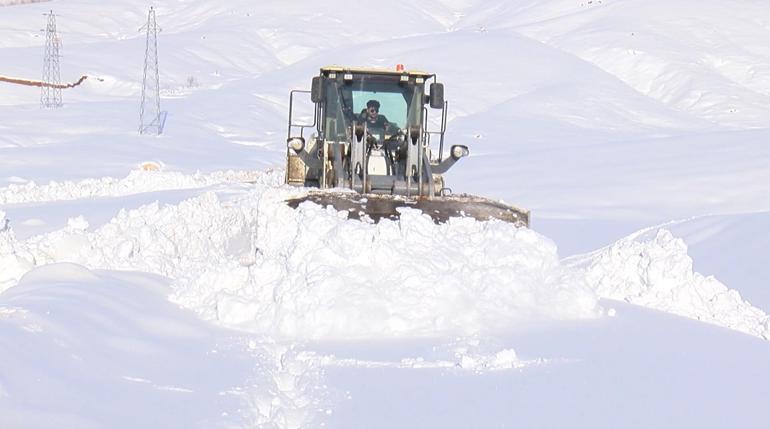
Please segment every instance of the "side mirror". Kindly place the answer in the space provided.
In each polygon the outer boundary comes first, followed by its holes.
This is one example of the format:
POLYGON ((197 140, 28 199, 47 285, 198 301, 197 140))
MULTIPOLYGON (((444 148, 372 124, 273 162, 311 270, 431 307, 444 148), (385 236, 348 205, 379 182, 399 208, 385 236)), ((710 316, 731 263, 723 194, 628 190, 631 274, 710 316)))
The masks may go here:
POLYGON ((323 79, 320 75, 312 78, 311 93, 311 99, 313 103, 319 103, 325 101, 325 87, 323 79))
POLYGON ((437 109, 444 107, 444 88, 442 83, 431 83, 429 91, 430 91, 430 107, 437 109))

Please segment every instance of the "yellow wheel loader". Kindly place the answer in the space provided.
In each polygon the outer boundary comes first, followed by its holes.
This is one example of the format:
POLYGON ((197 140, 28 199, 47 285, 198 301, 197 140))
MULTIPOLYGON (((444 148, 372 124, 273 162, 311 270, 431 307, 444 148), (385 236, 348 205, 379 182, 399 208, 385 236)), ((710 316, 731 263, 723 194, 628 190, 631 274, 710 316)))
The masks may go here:
POLYGON ((330 66, 321 68, 320 74, 312 79, 311 90, 295 90, 290 92, 287 149, 286 184, 320 189, 287 202, 293 208, 305 201, 348 211, 351 218, 368 217, 376 222, 383 218, 399 218, 399 207, 417 208, 438 222, 457 216, 472 217, 479 220, 498 219, 522 226, 529 226, 529 211, 481 197, 468 195, 452 195, 442 175, 459 160, 469 155, 467 146, 453 145, 445 154, 444 145, 448 104, 444 99, 444 89, 433 74, 417 71, 405 71, 401 65, 394 70, 386 70, 330 66), (309 95, 313 106, 306 105, 306 115, 300 118, 299 94, 309 95), (440 116, 433 122, 428 119, 428 107, 438 110, 440 116))

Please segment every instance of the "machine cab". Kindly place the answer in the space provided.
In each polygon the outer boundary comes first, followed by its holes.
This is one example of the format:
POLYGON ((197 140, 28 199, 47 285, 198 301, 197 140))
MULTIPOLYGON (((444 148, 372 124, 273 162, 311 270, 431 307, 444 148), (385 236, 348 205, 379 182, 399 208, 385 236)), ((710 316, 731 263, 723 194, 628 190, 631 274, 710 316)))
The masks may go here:
POLYGON ((410 129, 421 129, 423 122, 423 108, 425 100, 425 81, 432 76, 420 72, 400 73, 396 72, 347 69, 328 67, 321 69, 318 85, 324 86, 320 92, 321 118, 322 122, 319 128, 320 134, 325 140, 338 141, 347 141, 354 123, 362 124, 366 122, 372 134, 382 139, 391 138, 400 132, 410 129))
POLYGON ((338 187, 351 188, 362 193, 413 194, 430 196, 441 192, 443 184, 439 171, 431 172, 430 162, 441 162, 446 116, 443 85, 435 81, 435 75, 418 71, 405 71, 402 66, 394 70, 385 70, 331 66, 321 68, 318 76, 314 76, 311 91, 292 91, 290 98, 290 111, 288 141, 287 183, 322 188, 338 187), (315 106, 313 124, 303 124, 293 122, 292 115, 294 93, 310 93, 310 97, 315 106), (441 110, 441 125, 437 131, 429 131, 426 104, 441 110), (437 160, 431 159, 430 138, 436 134, 439 138, 439 148, 432 149, 439 155, 437 160), (315 128, 315 133, 307 139, 304 131, 308 128, 315 128))

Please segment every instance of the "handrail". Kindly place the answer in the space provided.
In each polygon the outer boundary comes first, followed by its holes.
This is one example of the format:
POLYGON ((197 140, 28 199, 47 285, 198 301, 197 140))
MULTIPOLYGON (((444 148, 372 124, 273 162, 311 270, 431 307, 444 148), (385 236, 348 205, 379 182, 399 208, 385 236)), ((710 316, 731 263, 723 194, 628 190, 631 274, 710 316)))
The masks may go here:
POLYGON ((300 137, 304 137, 304 128, 316 127, 318 117, 317 113, 317 105, 314 113, 313 124, 294 124, 292 120, 293 110, 293 99, 295 93, 304 93, 308 94, 312 92, 308 90, 290 90, 289 111, 289 119, 287 140, 292 137, 292 129, 296 127, 300 127, 300 137))

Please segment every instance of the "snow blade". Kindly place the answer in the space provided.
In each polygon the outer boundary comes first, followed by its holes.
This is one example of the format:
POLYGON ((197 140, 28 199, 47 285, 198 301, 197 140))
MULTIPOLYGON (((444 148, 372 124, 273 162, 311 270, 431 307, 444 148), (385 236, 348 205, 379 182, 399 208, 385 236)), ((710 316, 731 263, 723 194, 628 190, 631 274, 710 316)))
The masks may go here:
POLYGON ((349 218, 356 219, 367 216, 377 223, 381 218, 398 219, 400 215, 398 208, 405 207, 417 209, 430 216, 437 223, 442 223, 453 217, 471 217, 481 221, 496 219, 512 223, 520 227, 529 227, 529 211, 485 198, 466 194, 427 198, 410 198, 401 196, 370 194, 359 194, 352 192, 334 192, 312 191, 305 196, 287 200, 289 206, 296 209, 299 204, 307 201, 315 203, 324 207, 332 206, 339 211, 349 211, 349 218))

